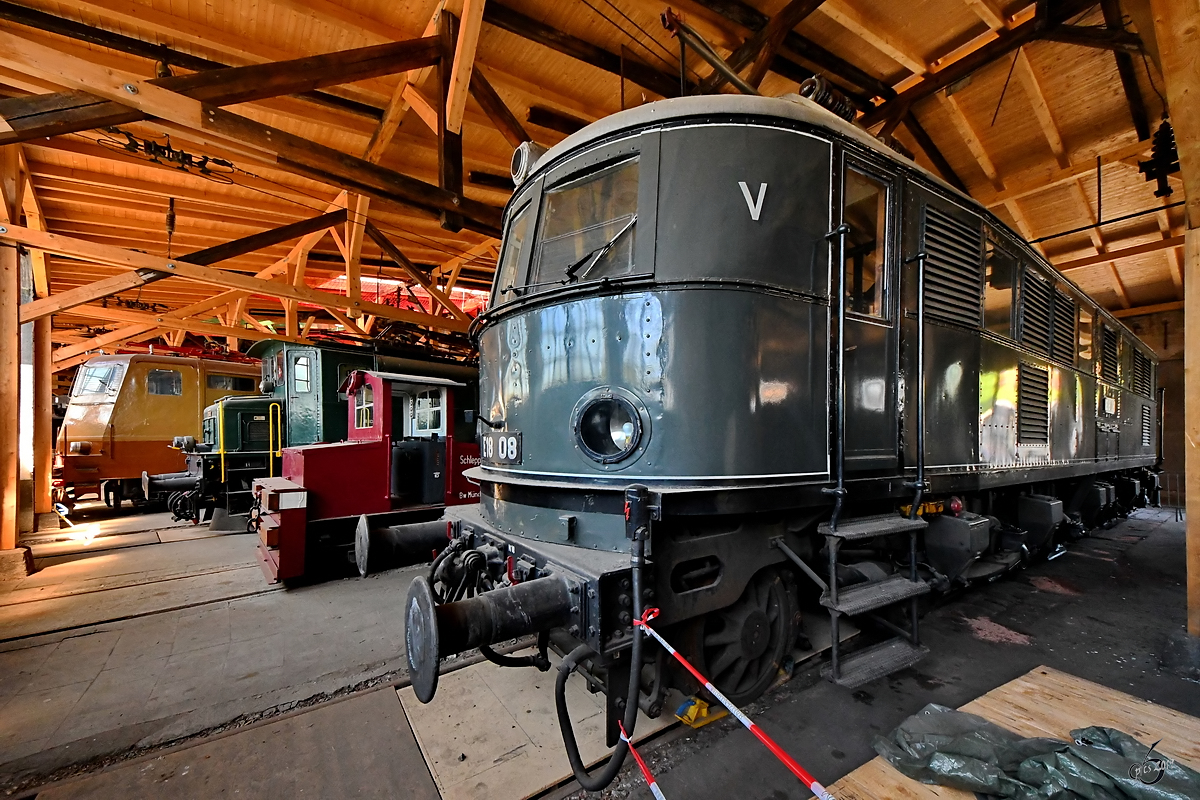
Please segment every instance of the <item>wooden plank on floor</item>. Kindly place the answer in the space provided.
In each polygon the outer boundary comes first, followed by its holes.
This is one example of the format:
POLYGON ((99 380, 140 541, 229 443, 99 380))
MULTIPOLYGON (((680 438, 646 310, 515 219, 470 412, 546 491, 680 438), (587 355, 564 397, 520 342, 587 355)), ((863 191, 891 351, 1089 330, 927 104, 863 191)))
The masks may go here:
MULTIPOLYGON (((1155 704, 1045 666, 1041 666, 963 706, 961 710, 975 714, 1025 737, 1051 737, 1068 741, 1071 730, 1092 726, 1112 727, 1123 731, 1148 744, 1162 739, 1156 751, 1195 768, 1200 766, 1200 719, 1155 704)), ((828 787, 832 794, 842 800, 972 800, 972 793, 945 787, 923 785, 902 775, 882 758, 878 757, 828 787)))
POLYGON ((395 692, 387 688, 335 702, 319 705, 307 711, 161 755, 143 757, 37 793, 38 800, 73 800, 144 797, 171 798, 226 797, 280 798, 315 797, 400 798, 407 800, 438 800, 438 794, 395 692))
MULTIPOLYGON (((545 674, 532 669, 506 669, 484 662, 441 676, 435 700, 426 706, 418 702, 410 686, 398 692, 443 800, 520 800, 563 781, 571 775, 557 721, 553 692, 558 659, 551 655, 552 669, 545 674)), ((590 766, 609 753, 604 740, 604 696, 589 694, 582 678, 576 673, 567 683, 567 701, 583 761, 590 766)), ((675 721, 668 709, 655 721, 640 715, 634 735, 635 742, 675 721)))

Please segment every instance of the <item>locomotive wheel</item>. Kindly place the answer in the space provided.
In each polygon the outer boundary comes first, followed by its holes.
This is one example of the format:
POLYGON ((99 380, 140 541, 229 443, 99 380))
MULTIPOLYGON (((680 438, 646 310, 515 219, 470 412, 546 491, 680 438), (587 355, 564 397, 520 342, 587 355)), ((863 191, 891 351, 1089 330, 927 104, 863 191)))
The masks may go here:
POLYGON ((750 582, 737 603, 705 616, 702 643, 704 660, 709 680, 736 705, 752 701, 761 695, 774 681, 796 638, 800 620, 793 586, 773 568, 758 573, 750 582))

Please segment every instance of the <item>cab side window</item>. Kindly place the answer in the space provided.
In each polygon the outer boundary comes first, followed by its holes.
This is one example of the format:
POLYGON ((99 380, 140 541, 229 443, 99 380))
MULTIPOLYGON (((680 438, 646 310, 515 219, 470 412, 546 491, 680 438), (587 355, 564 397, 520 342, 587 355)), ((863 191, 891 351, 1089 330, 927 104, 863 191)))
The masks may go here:
POLYGON ((1018 271, 1017 260, 989 237, 987 244, 985 267, 984 329, 1008 338, 1012 338, 1012 317, 1014 290, 1018 271))
POLYGON ((311 359, 307 356, 297 356, 294 361, 293 368, 293 388, 296 393, 308 393, 312 390, 311 359))
POLYGON ((886 254, 888 191, 887 184, 853 168, 847 168, 845 175, 843 220, 849 228, 846 240, 844 287, 847 310, 855 313, 879 317, 884 316, 884 262, 886 254))
POLYGON ((355 407, 355 429, 367 429, 373 427, 373 387, 369 383, 362 385, 354 397, 355 407))
POLYGON ((167 369, 153 369, 148 372, 147 379, 147 391, 149 395, 182 396, 182 376, 180 371, 167 369))

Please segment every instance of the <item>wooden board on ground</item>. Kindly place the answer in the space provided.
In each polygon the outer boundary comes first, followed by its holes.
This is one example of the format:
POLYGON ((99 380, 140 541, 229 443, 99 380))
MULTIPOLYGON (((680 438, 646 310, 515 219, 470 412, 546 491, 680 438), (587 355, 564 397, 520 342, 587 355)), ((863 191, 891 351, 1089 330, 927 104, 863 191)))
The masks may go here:
MULTIPOLYGON (((1200 719, 1155 704, 1045 666, 1041 666, 963 706, 961 710, 976 714, 1025 737, 1050 737, 1067 740, 1071 730, 1092 726, 1116 727, 1149 745, 1161 739, 1156 751, 1195 768, 1200 768, 1200 719)), ((840 800, 974 800, 971 793, 945 787, 924 785, 902 775, 881 758, 877 757, 829 787, 831 793, 840 800)))
POLYGON ((237 796, 261 798, 327 797, 402 798, 409 800, 437 800, 437 794, 402 709, 391 690, 380 689, 341 701, 320 705, 302 713, 209 740, 166 754, 149 756, 111 767, 99 773, 61 783, 37 793, 44 800, 76 800, 129 797, 182 798, 237 796))
MULTIPOLYGON (((441 676, 437 694, 431 705, 420 704, 411 688, 400 689, 398 693, 443 800, 486 798, 493 800, 519 800, 555 785, 571 775, 555 711, 554 688, 558 659, 552 656, 552 669, 544 674, 535 670, 504 668, 485 662, 441 676)), ((604 734, 604 695, 588 693, 584 680, 577 673, 567 682, 567 701, 583 761, 591 765, 608 754, 604 734)), ((633 739, 639 740, 675 722, 670 708, 654 721, 641 715, 633 739)))

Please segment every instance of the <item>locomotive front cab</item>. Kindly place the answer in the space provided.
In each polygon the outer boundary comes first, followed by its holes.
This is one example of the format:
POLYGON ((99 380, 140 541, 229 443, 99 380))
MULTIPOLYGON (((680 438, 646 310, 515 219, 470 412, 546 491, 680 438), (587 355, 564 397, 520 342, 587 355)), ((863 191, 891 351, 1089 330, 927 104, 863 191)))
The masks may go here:
MULTIPOLYGON (((829 348, 831 262, 843 220, 850 229, 853 297, 865 381, 895 362, 895 296, 889 287, 899 230, 889 217, 889 185, 863 146, 850 187, 843 187, 844 141, 869 137, 808 102, 725 96, 665 101, 605 119, 550 150, 510 202, 490 308, 481 324, 481 466, 467 474, 480 483, 481 504, 452 510, 456 539, 427 585, 415 587, 408 606, 410 630, 436 633, 436 643, 413 634, 409 658, 415 675, 430 676, 430 658, 455 652, 475 598, 497 604, 520 586, 564 586, 570 601, 549 627, 549 642, 564 653, 586 646, 589 666, 610 697, 609 740, 614 743, 631 667, 632 620, 651 604, 661 609, 658 625, 736 703, 755 698, 773 682, 795 638, 799 620, 795 575, 777 540, 810 557, 807 541, 796 535, 824 512, 784 513, 780 498, 817 497, 830 472, 829 348), (641 543, 629 522, 632 507, 655 519, 641 543), (649 556, 643 566, 634 553, 640 545, 649 556)), ((898 452, 857 452, 859 470, 896 468, 898 452)), ((895 431, 896 402, 885 391, 870 406, 895 431)), ((660 669, 643 703, 657 713, 666 681, 660 669)), ((436 690, 436 677, 413 683, 424 700, 436 690)))

